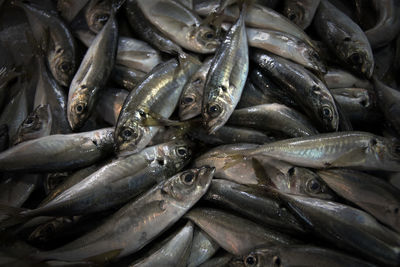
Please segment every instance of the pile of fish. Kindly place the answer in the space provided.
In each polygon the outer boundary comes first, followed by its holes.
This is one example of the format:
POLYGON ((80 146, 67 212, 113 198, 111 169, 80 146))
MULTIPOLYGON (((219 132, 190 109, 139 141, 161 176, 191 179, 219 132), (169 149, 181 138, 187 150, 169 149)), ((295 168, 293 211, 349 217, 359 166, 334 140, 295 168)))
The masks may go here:
POLYGON ((283 267, 306 266, 400 266, 400 76, 400 0, 18 0, 1 0, 0 6, 0 266, 268 266, 283 267))

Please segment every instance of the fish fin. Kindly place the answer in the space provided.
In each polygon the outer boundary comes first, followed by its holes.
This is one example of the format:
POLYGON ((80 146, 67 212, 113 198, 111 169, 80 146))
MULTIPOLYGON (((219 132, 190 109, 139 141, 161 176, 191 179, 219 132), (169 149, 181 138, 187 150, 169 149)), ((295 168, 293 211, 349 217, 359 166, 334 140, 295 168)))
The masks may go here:
POLYGON ((119 256, 123 249, 114 249, 116 250, 112 250, 99 254, 85 259, 84 261, 87 261, 96 263, 100 263, 109 262, 119 256))
POLYGON ((351 162, 353 166, 355 163, 361 163, 365 161, 365 151, 368 147, 364 147, 360 148, 357 148, 350 150, 344 154, 333 161, 331 162, 326 162, 325 164, 326 168, 335 167, 344 167, 348 166, 350 161, 351 162))
POLYGON ((263 185, 274 187, 276 187, 275 186, 269 177, 265 170, 265 168, 257 158, 253 157, 252 158, 252 166, 254 171, 257 178, 261 180, 263 185))

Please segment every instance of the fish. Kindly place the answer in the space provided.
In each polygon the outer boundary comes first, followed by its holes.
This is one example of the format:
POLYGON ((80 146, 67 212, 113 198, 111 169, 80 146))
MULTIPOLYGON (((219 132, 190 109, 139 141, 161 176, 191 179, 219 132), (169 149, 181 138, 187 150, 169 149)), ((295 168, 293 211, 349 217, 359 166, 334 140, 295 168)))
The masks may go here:
POLYGON ((245 256, 240 261, 241 265, 234 265, 237 266, 274 266, 274 265, 283 267, 306 266, 320 266, 320 265, 336 267, 344 266, 365 267, 374 267, 376 265, 332 249, 307 245, 294 245, 290 246, 280 246, 260 248, 257 249, 245 256))
POLYGON ((380 108, 383 112, 384 117, 390 124, 400 137, 400 116, 399 118, 400 110, 400 92, 386 85, 380 81, 375 77, 373 77, 373 81, 374 87, 378 100, 378 104, 380 108))
POLYGON ((250 55, 251 60, 255 62, 262 70, 274 80, 277 84, 286 89, 288 94, 293 97, 296 102, 301 106, 303 111, 310 117, 318 121, 322 128, 326 131, 337 131, 339 123, 338 112, 334 99, 330 92, 326 87, 324 83, 313 74, 301 66, 285 59, 267 52, 257 50, 250 55))
POLYGON ((96 110, 97 114, 105 120, 108 124, 115 126, 117 122, 119 115, 125 100, 129 93, 127 90, 114 88, 108 88, 102 92, 101 92, 96 110))
POLYGON ((366 77, 367 78, 371 78, 374 67, 374 61, 371 47, 367 38, 361 28, 347 16, 328 1, 326 0, 321 0, 314 18, 314 27, 320 37, 337 57, 342 61, 342 65, 346 66, 357 73, 366 77))
POLYGON ((179 266, 183 267, 186 266, 186 262, 189 255, 191 242, 192 243, 194 227, 190 221, 177 232, 173 233, 170 237, 163 241, 162 244, 159 244, 159 248, 154 248, 155 252, 154 252, 147 256, 140 259, 129 265, 129 267, 140 266, 150 266, 179 266))
POLYGON ((311 136, 317 134, 318 132, 307 118, 295 110, 281 104, 273 103, 275 104, 266 104, 240 109, 236 109, 232 114, 228 121, 228 124, 232 125, 248 127, 263 131, 267 131, 278 132, 286 136, 291 137, 311 136))
POLYGON ((399 252, 400 236, 394 232, 378 223, 373 217, 365 212, 349 206, 335 202, 300 196, 279 193, 279 197, 286 202, 288 207, 307 223, 314 234, 326 240, 351 253, 355 252, 362 255, 364 259, 375 261, 385 265, 395 266, 399 264, 399 252))
POLYGON ((74 75, 78 64, 77 60, 75 39, 73 37, 71 32, 68 27, 58 15, 58 13, 53 10, 48 10, 31 1, 14 1, 14 4, 22 8, 28 16, 31 25, 35 28, 34 24, 39 23, 41 28, 43 28, 40 44, 46 52, 47 58, 47 63, 53 76, 61 86, 69 86, 74 75))
POLYGON ((46 172, 68 170, 85 166, 92 164, 104 156, 109 155, 113 148, 113 128, 105 128, 88 132, 72 134, 59 135, 51 135, 23 142, 0 153, 0 170, 5 171, 23 171, 46 172))
POLYGON ((178 1, 172 0, 168 1, 158 0, 138 0, 137 3, 146 18, 159 30, 166 36, 180 46, 190 51, 198 53, 206 54, 215 52, 220 43, 214 30, 210 27, 202 22, 199 16, 194 12, 178 1))
POLYGON ((22 142, 34 139, 41 137, 50 135, 52 122, 52 116, 49 103, 48 105, 41 105, 36 107, 21 124, 17 131, 17 137, 13 144, 16 145, 22 142))
POLYGON ((219 248, 219 245, 207 234, 203 231, 197 227, 195 227, 194 230, 191 248, 187 262, 187 267, 193 267, 198 266, 206 261, 212 257, 216 253, 219 248))
POLYGON ((115 129, 115 142, 117 147, 118 153, 123 154, 136 153, 145 147, 160 128, 160 120, 167 119, 171 116, 177 105, 184 85, 192 74, 201 66, 188 60, 180 63, 174 58, 155 67, 127 97, 121 110, 115 129))
POLYGON ((310 26, 320 2, 320 0, 309 0, 305 1, 293 0, 285 0, 283 9, 282 14, 286 16, 290 20, 300 27, 303 30, 310 26))
POLYGON ((117 22, 113 11, 112 14, 106 24, 93 41, 91 45, 86 52, 81 64, 71 83, 68 96, 67 117, 72 130, 76 130, 81 128, 91 114, 97 101, 98 96, 98 92, 102 90, 110 75, 114 65, 115 61, 118 37, 118 31, 117 22))
POLYGON ((399 190, 394 187, 384 180, 364 173, 352 170, 340 169, 335 169, 331 170, 321 170, 316 173, 327 183, 329 187, 339 195, 360 207, 375 217, 379 221, 389 226, 395 231, 400 232, 400 219, 398 213, 399 213, 400 205, 399 190))
POLYGON ((204 194, 207 190, 209 186, 214 172, 213 168, 205 167, 186 170, 179 173, 166 180, 161 182, 139 197, 126 204, 120 209, 106 220, 103 224, 68 244, 59 248, 49 251, 45 251, 32 255, 35 259, 42 260, 56 259, 61 260, 74 261, 85 260, 91 262, 101 262, 113 260, 133 253, 139 250, 172 225, 182 217, 204 194))
POLYGON ((225 250, 231 254, 241 256, 246 254, 258 246, 267 245, 285 245, 297 243, 296 240, 284 234, 275 231, 271 229, 265 228, 251 221, 224 211, 218 209, 208 208, 196 208, 189 211, 185 216, 209 235, 225 250))
POLYGON ((279 230, 283 232, 299 235, 306 233, 306 229, 302 226, 302 222, 297 219, 272 192, 263 188, 259 187, 238 184, 229 180, 219 179, 213 179, 209 190, 205 195, 204 199, 218 206, 238 213, 266 227, 271 227, 279 230))
POLYGON ((211 66, 212 58, 208 58, 203 62, 202 66, 198 69, 196 73, 191 76, 191 77, 185 85, 182 92, 179 103, 179 117, 181 121, 188 120, 197 116, 201 114, 201 110, 203 97, 203 92, 207 74, 211 66))
POLYGON ((349 132, 328 133, 311 136, 288 139, 274 142, 268 144, 262 145, 257 148, 241 152, 246 156, 262 155, 271 157, 299 166, 321 169, 325 168, 342 167, 348 167, 365 170, 375 170, 400 171, 400 147, 398 142, 366 132, 351 131, 349 132))
POLYGON ((240 16, 230 29, 221 45, 217 50, 211 64, 204 87, 203 101, 202 106, 202 116, 204 126, 209 133, 215 132, 226 123, 238 103, 245 84, 249 68, 248 45, 244 22, 244 17, 246 13, 246 4, 244 4, 240 16))

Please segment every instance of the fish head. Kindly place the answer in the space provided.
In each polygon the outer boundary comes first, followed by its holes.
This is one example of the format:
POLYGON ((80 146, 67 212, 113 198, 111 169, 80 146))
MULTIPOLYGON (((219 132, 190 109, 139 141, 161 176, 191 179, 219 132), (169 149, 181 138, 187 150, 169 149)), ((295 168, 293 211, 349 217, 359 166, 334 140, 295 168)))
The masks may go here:
POLYGON ((70 126, 72 130, 76 130, 82 127, 86 120, 89 118, 90 114, 91 107, 93 104, 91 100, 91 95, 87 86, 82 84, 79 89, 73 91, 70 95, 68 101, 67 116, 70 126))
MULTIPOLYGON (((100 32, 110 17, 111 15, 111 8, 104 5, 99 4, 91 8, 88 8, 85 14, 86 21, 90 30, 96 33, 100 32)), ((106 2, 108 1, 104 1, 102 2, 106 2)))
POLYGON ((45 105, 39 105, 22 123, 18 129, 17 134, 16 141, 15 139, 14 145, 24 141, 34 139, 40 137, 45 132, 50 133, 51 127, 52 116, 49 103, 45 105))
POLYGON ((283 265, 282 264, 282 259, 279 250, 276 250, 272 248, 262 248, 258 249, 255 249, 257 250, 251 252, 247 255, 242 258, 243 266, 248 267, 259 267, 263 266, 268 267, 266 266, 272 267, 285 266, 283 265))
POLYGON ((138 152, 148 144, 145 144, 147 139, 146 136, 150 136, 150 127, 147 127, 141 124, 139 120, 134 116, 132 118, 128 118, 125 120, 118 122, 114 136, 116 146, 119 153, 134 153, 138 152))
POLYGON ((319 120, 322 124, 323 129, 327 131, 337 131, 339 126, 339 116, 337 108, 333 97, 329 91, 321 81, 317 81, 319 82, 314 83, 311 90, 313 105, 315 105, 317 109, 318 114, 316 114, 319 120))
POLYGON ((75 73, 76 65, 75 61, 72 54, 65 50, 61 47, 54 47, 48 55, 49 67, 52 74, 57 81, 63 86, 68 87, 75 73))
POLYGON ((208 189, 215 171, 215 167, 203 166, 204 167, 189 169, 177 174, 169 179, 163 184, 162 191, 163 193, 168 195, 174 202, 181 206, 188 207, 192 205, 194 200, 195 201, 199 200, 205 193, 208 189))
POLYGON ((371 78, 373 72, 374 66, 374 60, 371 48, 366 46, 361 42, 353 39, 349 37, 345 37, 340 46, 339 47, 338 52, 342 54, 341 57, 345 60, 347 64, 349 64, 354 71, 368 78, 371 78))
POLYGON ((183 94, 181 96, 179 104, 179 116, 181 120, 187 120, 192 118, 200 114, 201 112, 201 104, 202 100, 200 95, 198 94, 193 93, 195 92, 199 92, 204 85, 204 81, 202 77, 196 77, 198 78, 192 80, 186 85, 187 87, 183 94))
POLYGON ((165 165, 169 171, 171 175, 172 175, 179 171, 188 164, 191 158, 192 154, 192 150, 193 144, 187 140, 182 139, 178 139, 159 145, 158 150, 156 155, 156 159, 161 165, 165 165))
MULTIPOLYGON (((204 127, 205 127, 209 134, 213 133, 223 126, 229 118, 229 112, 230 108, 229 103, 231 102, 228 93, 221 92, 218 97, 212 97, 210 101, 206 104, 203 103, 203 108, 202 112, 203 120, 204 127)), ((222 89, 219 91, 227 91, 222 89)))
POLYGON ((334 199, 335 195, 334 193, 328 186, 317 174, 312 171, 305 168, 297 167, 293 167, 288 170, 287 176, 288 174, 290 182, 290 187, 298 188, 297 189, 301 195, 305 195, 311 197, 315 197, 321 199, 330 200, 334 199))
POLYGON ((394 140, 387 138, 376 136, 372 136, 369 142, 367 150, 368 154, 377 159, 383 164, 387 166, 394 169, 394 171, 400 171, 400 143, 398 140, 394 140))
POLYGON ((300 5, 290 5, 286 7, 283 12, 287 18, 295 24, 298 25, 302 23, 304 19, 306 13, 304 8, 300 5))
POLYGON ((215 51, 220 44, 220 42, 215 31, 209 27, 200 25, 200 26, 195 27, 194 26, 190 32, 189 37, 191 50, 196 51, 196 52, 206 54, 215 52, 215 51))

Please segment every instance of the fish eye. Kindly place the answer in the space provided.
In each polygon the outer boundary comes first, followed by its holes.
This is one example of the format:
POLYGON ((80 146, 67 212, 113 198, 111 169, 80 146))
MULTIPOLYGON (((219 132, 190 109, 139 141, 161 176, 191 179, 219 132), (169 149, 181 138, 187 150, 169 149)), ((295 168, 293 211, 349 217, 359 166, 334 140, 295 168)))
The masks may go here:
POLYGON ((185 184, 189 185, 193 184, 195 176, 192 172, 187 172, 183 174, 182 173, 181 179, 185 184))
POLYGON ((210 40, 211 39, 215 38, 214 37, 214 34, 211 32, 206 32, 204 35, 205 38, 210 40))
POLYGON ((35 120, 31 117, 28 117, 26 121, 25 122, 26 125, 31 125, 34 121, 35 120))
POLYGON ((140 116, 142 117, 146 117, 146 115, 144 111, 142 110, 140 110, 138 111, 140 116))
POLYGON ((318 53, 314 52, 312 53, 312 57, 316 59, 318 62, 320 59, 320 57, 318 53))
POLYGON ((188 149, 187 148, 182 146, 183 147, 178 147, 176 150, 176 152, 179 157, 183 157, 187 156, 188 152, 188 149))
POLYGON ((83 104, 77 104, 75 108, 75 110, 77 114, 81 114, 84 110, 85 109, 85 105, 83 104))
POLYGON ((202 79, 201 78, 197 78, 197 79, 193 81, 193 84, 198 84, 202 83, 202 79))
POLYGON ((327 107, 324 107, 322 110, 324 117, 330 117, 332 114, 331 109, 327 107))
POLYGON ((66 63, 68 62, 63 62, 60 66, 60 70, 64 72, 67 72, 71 69, 70 64, 66 63))
POLYGON ((306 183, 306 187, 309 192, 314 193, 319 193, 321 190, 321 185, 317 180, 313 178, 314 179, 309 179, 306 183))
POLYGON ((193 102, 194 100, 192 97, 188 96, 186 98, 185 96, 182 100, 182 104, 189 104, 193 102))
POLYGON ((293 21, 297 18, 296 14, 292 13, 288 16, 289 20, 293 21))
POLYGON ((248 255, 245 260, 246 267, 247 266, 255 266, 256 263, 257 265, 257 260, 255 256, 253 255, 248 255))
POLYGON ((217 104, 212 104, 214 105, 210 105, 208 109, 208 114, 209 112, 210 116, 215 118, 216 117, 222 112, 221 107, 217 104))
POLYGON ((281 260, 279 256, 274 256, 273 258, 273 262, 274 266, 278 266, 277 267, 281 266, 281 260))
POLYGON ((359 53, 352 53, 354 54, 350 55, 349 59, 350 59, 352 63, 357 64, 363 63, 361 61, 361 55, 360 57, 359 53))
POLYGON ((109 15, 107 14, 101 14, 96 16, 96 20, 102 23, 104 23, 109 19, 109 15))
POLYGON ((138 134, 133 129, 129 128, 125 128, 121 133, 124 140, 136 139, 138 136, 138 134))

